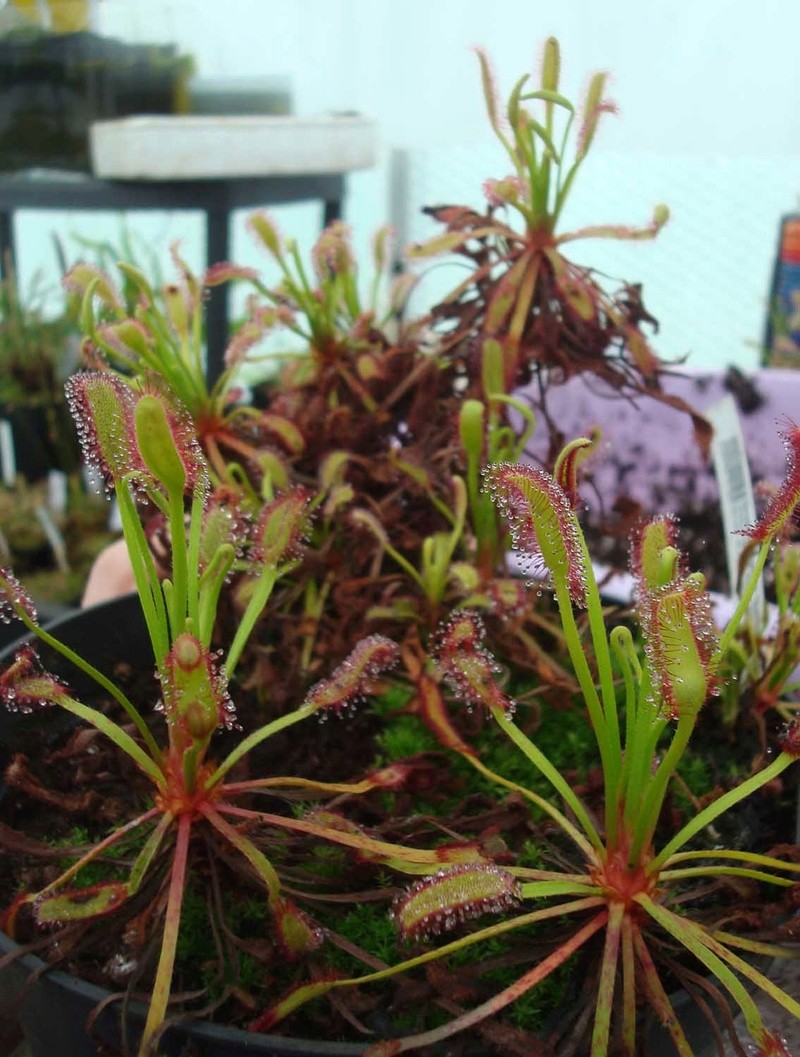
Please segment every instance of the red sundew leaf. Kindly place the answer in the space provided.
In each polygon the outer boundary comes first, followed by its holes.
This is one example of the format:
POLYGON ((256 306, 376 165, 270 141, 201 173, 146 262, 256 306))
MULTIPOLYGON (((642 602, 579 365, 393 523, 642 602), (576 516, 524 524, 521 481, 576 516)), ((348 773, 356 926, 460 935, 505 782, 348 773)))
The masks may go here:
POLYGON ((478 59, 480 66, 483 93, 490 124, 497 135, 502 136, 508 129, 507 122, 502 112, 493 68, 486 52, 481 48, 475 48, 475 53, 478 59))
POLYGON ((462 739, 452 723, 438 683, 428 675, 422 674, 417 680, 415 696, 410 706, 411 710, 416 711, 425 724, 443 746, 464 755, 477 756, 476 751, 462 739))
POLYGON ((28 713, 38 708, 58 704, 59 700, 68 694, 66 687, 52 676, 42 669, 37 653, 32 646, 26 646, 17 652, 13 661, 0 675, 0 700, 8 710, 28 713))
POLYGON ((241 266, 228 262, 218 262, 210 266, 205 272, 202 283, 203 287, 210 287, 220 285, 230 281, 241 280, 253 281, 258 279, 258 271, 252 267, 241 266))
POLYGON ((517 579, 493 577, 486 588, 486 593, 489 598, 492 612, 501 616, 521 616, 526 610, 528 593, 523 583, 517 579))
POLYGON ((779 740, 781 750, 789 755, 800 758, 800 716, 788 725, 779 740))
POLYGON ((442 670, 445 680, 458 695, 462 696, 469 705, 483 705, 489 708, 496 707, 506 713, 513 711, 513 704, 500 689, 494 678, 499 669, 495 660, 483 644, 486 629, 477 614, 466 611, 456 611, 446 623, 436 632, 436 658, 442 670))
POLYGON ((786 469, 783 481, 777 492, 773 495, 761 516, 755 524, 741 530, 741 534, 759 542, 776 537, 794 513, 800 499, 800 426, 790 421, 780 433, 786 452, 786 469))
POLYGON ((422 939, 454 928, 459 924, 487 913, 501 913, 517 905, 521 897, 517 882, 511 874, 493 865, 475 863, 457 866, 420 880, 397 900, 393 908, 393 916, 401 938, 406 941, 422 939))
POLYGON ((316 276, 320 283, 324 283, 329 277, 354 270, 356 262, 351 245, 351 227, 341 220, 336 220, 321 233, 311 250, 311 257, 316 276))
POLYGON ((230 730, 235 724, 235 709, 229 694, 227 676, 216 664, 211 651, 203 645, 197 637, 188 632, 182 632, 175 640, 162 665, 163 671, 161 680, 164 705, 167 717, 171 724, 182 727, 189 741, 207 739, 218 726, 224 725, 230 730))
POLYGON ((765 1030, 760 1038, 756 1040, 758 1046, 757 1057, 791 1057, 791 1053, 788 1047, 788 1041, 777 1033, 770 1030, 765 1030))
POLYGON ((522 180, 513 174, 501 179, 488 179, 483 182, 482 189, 485 197, 491 206, 498 207, 508 204, 515 204, 526 197, 527 190, 522 180))
POLYGON ((249 352, 264 338, 268 328, 256 321, 250 320, 243 323, 237 330, 235 334, 226 347, 223 357, 225 368, 231 369, 242 364, 246 359, 249 352))
POLYGON ((449 664, 451 658, 479 649, 485 638, 485 627, 482 620, 478 614, 470 611, 458 610, 453 613, 446 623, 439 628, 436 634, 436 650, 441 664, 449 664))
POLYGON ((368 693, 373 682, 384 672, 395 665, 399 657, 399 647, 385 636, 371 635, 361 640, 350 654, 335 670, 330 678, 319 682, 309 691, 304 703, 320 710, 340 711, 347 706, 354 704, 368 693))
POLYGON ((375 788, 379 788, 394 791, 402 789, 413 775, 417 772, 427 770, 427 765, 408 762, 396 762, 370 772, 366 775, 364 780, 373 784, 375 788))
POLYGON ((175 240, 170 243, 169 250, 172 261, 183 283, 183 292, 185 296, 188 310, 193 311, 199 307, 201 298, 201 285, 194 273, 180 253, 181 240, 175 240))
POLYGON ((557 458, 554 470, 554 476, 557 482, 564 492, 573 510, 579 509, 582 503, 578 488, 578 471, 585 461, 596 451, 601 439, 600 429, 595 428, 589 436, 577 438, 566 445, 557 458))
POLYGON ((52 896, 46 896, 36 900, 34 906, 34 911, 37 921, 41 924, 59 924, 65 922, 107 915, 115 910, 130 897, 126 883, 110 882, 64 891, 52 896))

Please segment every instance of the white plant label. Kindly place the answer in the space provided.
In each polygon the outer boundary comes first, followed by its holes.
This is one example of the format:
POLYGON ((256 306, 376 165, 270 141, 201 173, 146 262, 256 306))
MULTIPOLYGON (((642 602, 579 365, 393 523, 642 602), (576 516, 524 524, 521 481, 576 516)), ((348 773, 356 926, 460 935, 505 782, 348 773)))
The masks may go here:
POLYGON ((11 424, 7 419, 0 419, 0 472, 4 485, 13 486, 16 478, 16 461, 13 434, 11 424))
MULTIPOLYGON (((703 412, 714 428, 711 452, 720 494, 720 502, 725 540, 727 565, 732 595, 737 594, 736 585, 739 580, 739 561, 748 539, 737 532, 757 521, 752 480, 738 411, 733 397, 728 395, 703 412)), ((764 619, 766 611, 763 580, 760 579, 749 608, 750 615, 759 625, 764 619)), ((745 580, 750 566, 744 572, 745 580)))

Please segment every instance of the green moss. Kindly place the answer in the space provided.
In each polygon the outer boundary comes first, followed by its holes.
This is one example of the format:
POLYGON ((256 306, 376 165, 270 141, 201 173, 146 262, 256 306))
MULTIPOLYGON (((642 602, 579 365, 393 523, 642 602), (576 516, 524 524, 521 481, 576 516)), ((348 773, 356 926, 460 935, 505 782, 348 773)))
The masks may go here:
MULTIPOLYGON (((117 842, 104 851, 102 857, 84 866, 69 882, 70 887, 81 888, 108 881, 126 880, 130 871, 130 865, 145 842, 146 834, 134 834, 130 839, 117 842), (118 864, 114 861, 121 858, 128 860, 123 864, 118 864)), ((82 826, 75 826, 68 834, 51 842, 56 847, 90 847, 98 838, 91 835, 88 829, 82 826)), ((58 865, 63 872, 73 865, 77 857, 73 855, 59 860, 58 865)))
MULTIPOLYGON (((328 923, 335 931, 354 944, 362 948, 372 955, 388 963, 396 962, 400 957, 395 927, 390 916, 387 902, 358 904, 344 914, 335 910, 329 913, 323 912, 317 915, 323 923, 328 923)), ((326 948, 329 962, 337 969, 358 974, 367 971, 365 964, 329 943, 326 948)))
POLYGON ((413 714, 394 714, 384 715, 386 725, 375 739, 380 753, 378 760, 382 764, 414 756, 425 752, 441 750, 441 746, 419 717, 413 714))

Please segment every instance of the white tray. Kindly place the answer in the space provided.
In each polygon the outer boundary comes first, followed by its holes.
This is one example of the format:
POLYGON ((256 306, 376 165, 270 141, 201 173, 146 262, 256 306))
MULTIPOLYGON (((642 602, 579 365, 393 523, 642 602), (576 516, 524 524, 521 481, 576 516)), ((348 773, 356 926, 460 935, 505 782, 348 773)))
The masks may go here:
POLYGON ((375 163, 377 138, 375 121, 359 116, 323 116, 309 118, 247 115, 243 116, 139 116, 93 123, 90 129, 90 149, 93 172, 97 177, 142 180, 170 180, 326 173, 341 173, 369 167, 375 163))

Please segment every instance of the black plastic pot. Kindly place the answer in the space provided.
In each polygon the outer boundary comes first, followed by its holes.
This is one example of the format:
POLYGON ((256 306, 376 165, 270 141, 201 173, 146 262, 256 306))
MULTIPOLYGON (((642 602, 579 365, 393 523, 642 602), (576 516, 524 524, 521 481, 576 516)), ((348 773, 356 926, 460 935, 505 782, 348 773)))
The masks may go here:
POLYGON ((65 400, 34 400, 29 403, 0 404, 0 418, 7 420, 10 425, 13 443, 16 472, 31 482, 43 479, 52 470, 60 470, 67 473, 75 471, 80 463, 80 450, 71 416, 65 400))
MULTIPOLYGON (((97 1057, 96 1038, 120 1047, 122 1039, 121 1025, 122 999, 108 1004, 111 992, 56 970, 49 970, 39 958, 28 953, 11 961, 0 973, 0 1010, 13 1008, 19 1017, 31 1057, 97 1057), (90 1030, 89 1021, 100 1008, 90 1030)), ((256 1034, 187 1018, 167 1029, 158 1052, 165 1057, 345 1057, 360 1057, 368 1044, 315 1041, 256 1034)), ((114 663, 123 658, 130 664, 152 666, 150 647, 136 594, 73 613, 48 626, 60 640, 77 649, 110 676, 114 663)), ((696 1057, 704 1057, 712 1052, 709 1025, 684 992, 671 998, 696 1057)), ((4 769, 12 744, 24 734, 24 725, 37 722, 35 717, 0 711, 0 774, 4 769)), ((648 1057, 675 1057, 675 1049, 666 1031, 651 1018, 642 1023, 648 1057)), ((78 697, 92 682, 43 647, 40 651, 47 668, 66 677, 78 697)), ((131 1002, 126 1011, 126 1044, 133 1053, 147 1012, 143 1004, 131 1002)), ((0 960, 19 947, 7 937, 0 933, 0 960)), ((0 669, 10 660, 20 640, 0 652, 0 669)), ((59 717, 50 711, 48 719, 56 723, 59 717)))

